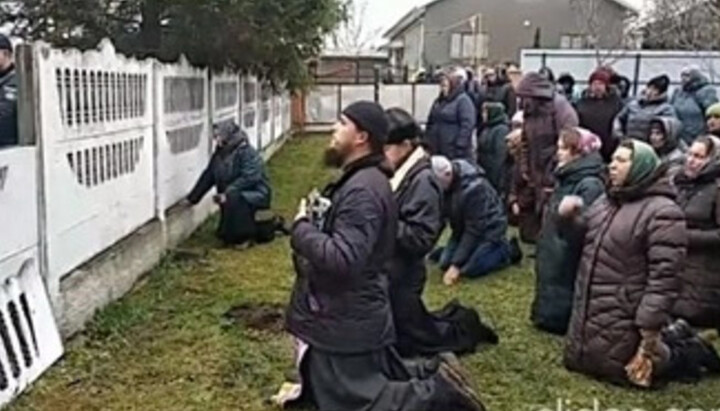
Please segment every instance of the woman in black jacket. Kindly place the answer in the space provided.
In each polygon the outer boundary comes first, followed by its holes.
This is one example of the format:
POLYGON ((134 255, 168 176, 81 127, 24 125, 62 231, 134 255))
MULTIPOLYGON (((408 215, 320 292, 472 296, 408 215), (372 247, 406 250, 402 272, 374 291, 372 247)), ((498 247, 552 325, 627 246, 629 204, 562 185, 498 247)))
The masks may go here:
POLYGON ((601 144, 600 138, 586 130, 573 128, 561 131, 558 145, 558 167, 555 172, 556 185, 545 212, 541 231, 537 246, 536 271, 537 281, 532 309, 532 321, 535 326, 547 332, 562 335, 566 333, 572 310, 575 280, 582 252, 583 234, 580 230, 563 228, 563 219, 559 213, 560 205, 566 197, 582 199, 583 208, 587 208, 604 193, 604 180, 605 168, 600 154, 601 144))
POLYGON ((685 213, 688 229, 689 242, 685 267, 680 277, 681 286, 680 294, 675 306, 675 314, 687 320, 691 325, 702 328, 720 328, 720 276, 718 272, 720 268, 720 197, 720 139, 708 136, 698 137, 689 149, 684 171, 675 176, 675 184, 679 192, 678 201, 685 213))

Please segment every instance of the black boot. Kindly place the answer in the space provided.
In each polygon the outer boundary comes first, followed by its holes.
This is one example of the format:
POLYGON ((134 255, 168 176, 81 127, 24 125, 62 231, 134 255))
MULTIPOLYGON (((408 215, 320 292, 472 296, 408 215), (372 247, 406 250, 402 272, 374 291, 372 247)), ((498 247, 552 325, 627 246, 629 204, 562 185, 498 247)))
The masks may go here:
POLYGON ((432 411, 486 411, 486 409, 475 392, 461 381, 447 365, 443 363, 440 366, 438 373, 435 378, 437 383, 432 406, 432 411))
POLYGON ((694 382, 700 380, 704 374, 720 374, 720 357, 713 345, 703 339, 683 320, 679 320, 662 330, 662 334, 663 342, 667 345, 671 352, 671 356, 670 377, 677 379, 694 382))
POLYGON ((510 252, 509 251, 510 262, 514 265, 520 264, 523 259, 523 253, 519 241, 517 237, 513 237, 509 242, 510 252))

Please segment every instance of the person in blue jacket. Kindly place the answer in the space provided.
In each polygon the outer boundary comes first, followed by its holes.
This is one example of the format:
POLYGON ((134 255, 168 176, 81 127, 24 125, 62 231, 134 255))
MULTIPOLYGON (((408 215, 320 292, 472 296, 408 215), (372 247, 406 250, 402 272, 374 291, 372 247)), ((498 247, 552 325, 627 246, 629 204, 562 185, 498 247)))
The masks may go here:
POLYGON ((220 208, 220 221, 216 235, 227 244, 241 244, 254 240, 256 231, 255 212, 270 209, 272 191, 263 160, 257 151, 251 146, 245 133, 233 121, 214 127, 216 149, 208 165, 187 198, 189 203, 195 205, 215 186, 217 192, 212 199, 220 208))
POLYGON ((712 105, 718 102, 717 90, 709 82, 708 78, 696 67, 689 67, 684 69, 681 75, 682 87, 676 90, 672 97, 671 102, 676 112, 678 119, 682 122, 678 137, 688 146, 698 137, 706 133, 707 129, 705 121, 705 113, 712 105))
POLYGON ((426 143, 431 154, 444 156, 450 159, 466 159, 474 162, 473 138, 475 131, 477 119, 477 108, 465 88, 466 74, 464 70, 459 69, 444 75, 441 81, 441 94, 433 105, 427 122, 426 143))

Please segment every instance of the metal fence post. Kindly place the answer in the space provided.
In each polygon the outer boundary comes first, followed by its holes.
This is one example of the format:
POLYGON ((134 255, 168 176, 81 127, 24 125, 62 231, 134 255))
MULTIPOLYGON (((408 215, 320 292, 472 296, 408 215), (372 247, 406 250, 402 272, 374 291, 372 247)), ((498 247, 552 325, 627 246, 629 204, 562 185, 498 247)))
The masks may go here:
POLYGON ((343 108, 342 105, 342 84, 338 84, 337 87, 337 97, 336 112, 335 119, 339 118, 343 108))
POLYGON ((379 103, 380 99, 380 83, 381 79, 380 76, 380 68, 376 66, 374 68, 374 101, 375 103, 379 103))
POLYGON ((639 53, 637 53, 636 56, 633 85, 633 96, 637 96, 639 85, 640 80, 639 76, 640 76, 641 65, 642 55, 639 53))
POLYGON ((36 141, 35 113, 36 109, 35 90, 36 85, 34 74, 33 46, 26 44, 21 44, 16 48, 17 62, 18 94, 17 105, 17 123, 18 141, 19 145, 34 145, 36 141))

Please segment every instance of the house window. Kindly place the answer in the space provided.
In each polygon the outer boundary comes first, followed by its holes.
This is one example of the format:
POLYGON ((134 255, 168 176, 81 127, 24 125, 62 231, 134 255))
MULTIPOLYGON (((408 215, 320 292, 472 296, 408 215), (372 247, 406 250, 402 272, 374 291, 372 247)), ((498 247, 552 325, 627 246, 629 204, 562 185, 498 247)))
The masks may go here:
POLYGON ((581 49, 586 47, 588 43, 588 39, 587 36, 580 34, 562 34, 560 41, 560 48, 565 49, 581 49))
POLYGON ((562 35, 561 37, 560 48, 565 49, 567 49, 571 48, 572 40, 571 36, 567 35, 562 35))
POLYGON ((451 40, 450 57, 453 59, 471 59, 476 57, 481 58, 487 57, 488 53, 489 40, 489 36, 484 33, 476 34, 478 35, 463 33, 452 33, 451 40))
POLYGON ((451 37, 451 44, 450 57, 456 59, 461 57, 462 45, 462 34, 458 33, 453 33, 451 37))

